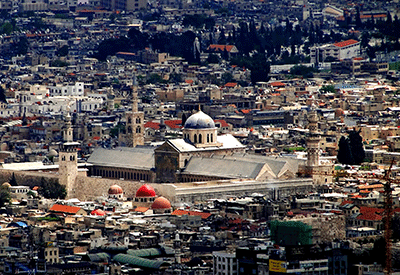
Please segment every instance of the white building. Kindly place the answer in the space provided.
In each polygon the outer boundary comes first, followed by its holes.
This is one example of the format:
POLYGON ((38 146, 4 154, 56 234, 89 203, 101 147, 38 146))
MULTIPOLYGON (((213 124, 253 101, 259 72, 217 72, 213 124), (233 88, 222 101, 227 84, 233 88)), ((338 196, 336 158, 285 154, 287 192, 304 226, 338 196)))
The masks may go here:
POLYGON ((80 82, 76 82, 74 85, 52 86, 48 86, 49 90, 50 96, 83 96, 84 94, 84 83, 80 82))
POLYGON ((236 255, 234 254, 227 253, 214 251, 213 254, 213 266, 214 264, 213 270, 213 274, 216 275, 232 275, 237 274, 237 264, 236 255))
POLYGON ((339 42, 332 44, 328 44, 320 46, 315 46, 310 49, 311 64, 312 63, 316 64, 326 62, 328 57, 334 58, 338 61, 341 60, 350 59, 356 57, 360 55, 360 42, 353 39, 348 40, 339 42))

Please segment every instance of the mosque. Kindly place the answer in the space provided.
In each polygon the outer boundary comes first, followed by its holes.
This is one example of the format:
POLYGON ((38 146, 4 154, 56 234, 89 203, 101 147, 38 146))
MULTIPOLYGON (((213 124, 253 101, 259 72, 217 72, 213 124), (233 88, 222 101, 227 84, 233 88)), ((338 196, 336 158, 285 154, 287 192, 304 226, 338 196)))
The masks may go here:
MULTIPOLYGON (((217 128, 212 118, 200 110, 189 117, 184 124, 182 138, 168 139, 159 146, 144 146, 143 114, 137 110, 137 106, 133 106, 132 111, 127 113, 127 132, 120 137, 125 140, 132 139, 127 144, 133 147, 120 147, 113 149, 96 148, 83 167, 77 161, 77 151, 80 143, 73 141, 73 130, 70 117, 66 116, 67 122, 64 131, 64 141, 59 150, 58 176, 60 184, 66 186, 68 198, 92 199, 98 196, 104 196, 108 192, 109 197, 118 200, 122 199, 123 192, 113 185, 122 186, 136 208, 145 207, 151 208, 156 213, 167 211, 170 204, 201 201, 213 198, 220 198, 226 196, 240 196, 260 193, 274 199, 278 199, 296 194, 309 192, 313 190, 313 178, 298 178, 299 167, 314 168, 319 159, 314 159, 312 165, 301 159, 260 156, 246 153, 245 148, 236 138, 229 134, 217 135, 217 128), (158 197, 150 191, 142 193, 142 185, 147 183, 162 196, 158 197)), ((314 158, 318 156, 313 149, 309 156, 314 158)), ((39 170, 44 171, 43 165, 39 170)))
MULTIPOLYGON (((252 155, 245 152, 245 147, 236 138, 229 134, 217 135, 217 129, 212 118, 200 110, 188 118, 184 125, 183 132, 183 138, 171 139, 167 140, 159 147, 138 146, 134 147, 121 147, 113 149, 96 148, 87 161, 90 165, 88 174, 99 177, 159 183, 193 182, 238 179, 266 180, 275 179, 292 179, 296 177, 298 166, 305 161, 300 160, 277 158, 270 158, 263 156, 252 155)), ((143 135, 143 131, 132 135, 143 135)), ((132 137, 137 141, 137 137, 132 137)))

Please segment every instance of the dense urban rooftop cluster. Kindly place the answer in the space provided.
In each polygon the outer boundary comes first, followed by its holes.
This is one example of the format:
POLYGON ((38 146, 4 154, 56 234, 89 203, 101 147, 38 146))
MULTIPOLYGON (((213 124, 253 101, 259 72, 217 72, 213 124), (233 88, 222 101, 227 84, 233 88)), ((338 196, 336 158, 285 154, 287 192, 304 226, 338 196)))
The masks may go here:
POLYGON ((400 189, 398 177, 400 155, 399 32, 398 3, 379 1, 356 3, 345 1, 252 1, 36 0, 5 0, 0 3, 0 244, 0 274, 7 274, 320 274, 381 274, 400 269, 399 254, 400 189))

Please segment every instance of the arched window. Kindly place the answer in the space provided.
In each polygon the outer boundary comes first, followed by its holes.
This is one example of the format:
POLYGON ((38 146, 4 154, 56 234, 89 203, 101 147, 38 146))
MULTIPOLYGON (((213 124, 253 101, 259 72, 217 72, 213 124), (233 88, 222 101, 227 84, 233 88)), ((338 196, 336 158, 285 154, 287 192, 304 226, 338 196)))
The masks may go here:
POLYGON ((132 121, 131 117, 128 117, 128 122, 129 124, 133 122, 132 121))
POLYGON ((141 123, 141 119, 140 118, 136 118, 136 124, 140 124, 141 123))
POLYGON ((129 125, 127 131, 128 133, 132 133, 132 129, 129 125))
POLYGON ((194 137, 193 142, 196 143, 197 143, 197 134, 194 134, 194 137))
POLYGON ((209 134, 207 134, 207 143, 211 142, 209 140, 209 134))
POLYGON ((211 134, 211 142, 213 142, 213 134, 211 134))
POLYGON ((202 136, 203 135, 199 134, 199 143, 202 143, 202 136))
POLYGON ((141 128, 139 125, 136 129, 136 133, 141 133, 141 128))

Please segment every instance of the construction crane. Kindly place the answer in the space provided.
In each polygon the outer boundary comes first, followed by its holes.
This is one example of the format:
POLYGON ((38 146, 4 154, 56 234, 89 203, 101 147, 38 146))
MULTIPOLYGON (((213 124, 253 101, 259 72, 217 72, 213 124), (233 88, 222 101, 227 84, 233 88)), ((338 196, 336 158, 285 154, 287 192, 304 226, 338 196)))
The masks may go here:
POLYGON ((384 186, 385 204, 385 212, 384 210, 385 218, 385 235, 384 233, 385 241, 385 251, 386 257, 384 274, 388 275, 392 274, 392 256, 391 252, 392 240, 391 241, 392 235, 392 229, 391 227, 393 215, 393 204, 392 191, 390 175, 391 173, 392 167, 394 163, 394 159, 392 159, 389 169, 385 172, 384 180, 385 180, 384 186))

